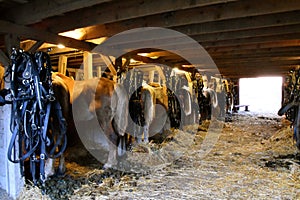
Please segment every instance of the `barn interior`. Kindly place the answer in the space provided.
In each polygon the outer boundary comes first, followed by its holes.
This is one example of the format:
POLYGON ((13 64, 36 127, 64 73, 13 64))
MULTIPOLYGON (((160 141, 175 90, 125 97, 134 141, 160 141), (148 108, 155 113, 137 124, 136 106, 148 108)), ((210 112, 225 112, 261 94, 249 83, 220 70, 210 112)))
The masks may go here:
MULTIPOLYGON (((57 193, 65 190, 69 187, 77 187, 71 191, 82 191, 77 195, 98 196, 112 198, 165 198, 170 197, 179 198, 180 194, 187 198, 196 199, 197 194, 207 198, 260 198, 283 198, 298 199, 300 192, 300 157, 293 141, 293 131, 288 128, 293 123, 273 111, 279 110, 281 105, 273 106, 272 114, 252 112, 253 103, 240 99, 239 83, 242 78, 278 77, 280 82, 277 91, 280 104, 287 103, 292 91, 283 89, 287 80, 292 81, 298 72, 300 63, 300 2, 296 0, 265 0, 264 2, 256 0, 166 0, 162 1, 142 0, 128 0, 124 1, 110 0, 0 0, 0 62, 6 69, 11 63, 12 48, 21 49, 27 52, 43 51, 50 55, 53 70, 72 76, 77 80, 99 77, 108 71, 116 76, 120 70, 128 70, 145 65, 152 65, 189 72, 194 80, 195 72, 199 72, 202 76, 214 77, 232 82, 236 89, 237 96, 235 104, 237 110, 225 124, 218 147, 225 145, 228 149, 215 150, 201 163, 201 156, 196 156, 197 148, 192 147, 191 154, 174 159, 173 165, 163 165, 166 170, 156 169, 162 173, 137 174, 102 171, 96 167, 94 162, 85 168, 80 165, 70 166, 81 170, 74 170, 64 179, 54 179, 49 185, 64 180, 62 189, 56 189, 57 193), (182 190, 175 184, 169 187, 166 182, 160 182, 163 176, 169 180, 173 177, 187 183, 187 188, 182 190), (71 176, 76 177, 77 173, 89 174, 89 179, 72 179, 71 176), (97 188, 97 191, 88 191, 83 188, 84 184, 97 188), (224 188, 219 193, 209 186, 211 184, 224 188), (264 185, 267 192, 255 188, 255 184, 264 185), (204 178, 201 183, 191 178, 194 172, 199 179, 204 178), (145 184, 149 184, 153 194, 146 191, 145 184), (233 171, 238 170, 238 166, 245 170, 234 175, 233 171), (172 193, 162 192, 162 189, 171 188, 172 193), (242 179, 242 174, 248 169, 246 179, 242 179), (232 178, 221 185, 227 175, 232 178), (244 111, 248 103, 250 112, 244 111), (186 169, 186 177, 181 170, 186 169), (278 188, 271 186, 272 181, 278 188), (215 171, 208 169, 215 166, 215 171), (250 193, 243 184, 249 187, 250 193), (228 165, 230 170, 226 171, 228 165)), ((204 121, 198 128, 193 127, 191 132, 196 132, 197 147, 202 143, 208 130, 208 125, 204 121)), ((23 194, 23 198, 28 197, 30 192, 41 193, 32 188, 23 194)), ((62 198, 54 192, 50 199, 62 198)), ((62 196, 70 198, 69 193, 65 192, 62 196)), ((150 151, 144 146, 143 151, 150 151)), ((183 142, 182 145, 191 145, 183 142)), ((272 100, 267 101, 271 104, 272 100)))

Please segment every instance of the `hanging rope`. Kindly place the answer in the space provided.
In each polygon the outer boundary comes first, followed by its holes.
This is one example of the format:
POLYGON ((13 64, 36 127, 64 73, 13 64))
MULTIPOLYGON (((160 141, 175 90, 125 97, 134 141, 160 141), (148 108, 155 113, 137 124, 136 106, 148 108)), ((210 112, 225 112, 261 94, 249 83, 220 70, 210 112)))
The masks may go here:
POLYGON ((43 183, 45 180, 45 160, 50 157, 56 158, 62 154, 66 147, 66 123, 63 117, 60 105, 55 99, 52 84, 51 73, 52 69, 49 55, 44 52, 29 53, 19 50, 13 49, 11 59, 11 65, 7 68, 5 76, 6 81, 10 83, 10 89, 5 89, 0 92, 0 105, 9 103, 12 104, 10 129, 12 133, 7 155, 9 160, 14 163, 20 163, 21 174, 24 176, 24 161, 30 161, 30 170, 33 181, 36 184, 38 180, 36 179, 37 167, 39 167, 39 180, 43 183), (51 118, 57 118, 59 122, 59 132, 51 130, 49 124, 54 120, 51 118), (10 94, 10 102, 5 98, 10 94), (6 77, 10 77, 9 81, 6 77))

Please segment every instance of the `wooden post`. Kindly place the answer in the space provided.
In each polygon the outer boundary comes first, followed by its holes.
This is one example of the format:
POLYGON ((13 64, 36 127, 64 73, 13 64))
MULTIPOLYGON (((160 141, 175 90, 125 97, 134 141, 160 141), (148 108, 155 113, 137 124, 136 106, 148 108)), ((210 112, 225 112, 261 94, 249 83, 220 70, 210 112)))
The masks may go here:
POLYGON ((67 63, 67 56, 63 55, 61 55, 59 56, 58 67, 58 72, 62 73, 62 74, 66 75, 67 63))
POLYGON ((83 54, 83 61, 84 67, 83 65, 84 74, 84 78, 85 80, 93 78, 93 72, 92 57, 92 53, 90 53, 86 51, 83 54))
POLYGON ((4 52, 0 49, 0 62, 1 62, 3 66, 8 66, 10 62, 10 60, 4 52))
POLYGON ((102 71, 101 66, 97 66, 97 77, 101 77, 102 75, 101 69, 102 71))
POLYGON ((114 77, 114 81, 116 81, 117 75, 117 73, 115 67, 114 67, 112 59, 108 56, 106 56, 102 54, 100 54, 100 55, 102 59, 105 63, 106 65, 109 69, 114 77))
POLYGON ((9 56, 10 56, 12 52, 12 48, 14 48, 19 49, 20 47, 20 40, 17 35, 13 34, 6 34, 4 40, 5 38, 5 44, 6 50, 9 56))

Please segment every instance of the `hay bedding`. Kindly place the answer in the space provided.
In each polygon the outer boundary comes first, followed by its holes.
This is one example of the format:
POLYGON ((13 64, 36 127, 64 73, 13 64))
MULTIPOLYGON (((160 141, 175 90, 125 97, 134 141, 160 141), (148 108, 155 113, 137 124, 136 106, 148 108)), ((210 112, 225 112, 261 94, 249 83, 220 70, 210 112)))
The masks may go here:
POLYGON ((122 161, 125 166, 130 166, 130 170, 121 171, 115 170, 102 170, 100 164, 96 162, 90 162, 87 166, 82 163, 68 162, 68 174, 62 178, 54 178, 46 183, 50 191, 44 190, 46 194, 42 196, 40 187, 26 186, 19 199, 154 199, 300 199, 300 156, 294 145, 288 121, 271 115, 262 115, 246 112, 240 112, 232 117, 233 123, 225 123, 218 141, 214 148, 204 158, 200 153, 201 145, 208 133, 209 122, 204 122, 194 133, 195 127, 186 127, 184 131, 172 130, 168 137, 162 143, 137 146, 133 147, 133 151, 122 161))

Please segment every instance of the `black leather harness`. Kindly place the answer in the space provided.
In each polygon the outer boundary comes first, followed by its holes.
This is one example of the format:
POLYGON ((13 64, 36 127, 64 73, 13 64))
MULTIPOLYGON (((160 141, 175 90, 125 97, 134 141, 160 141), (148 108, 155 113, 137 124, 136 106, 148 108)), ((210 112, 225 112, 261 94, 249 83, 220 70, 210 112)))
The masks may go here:
MULTIPOLYGON (((9 160, 14 163, 20 163, 21 174, 24 175, 24 162, 29 160, 30 164, 30 170, 33 181, 36 184, 38 180, 36 176, 38 164, 39 166, 39 180, 43 183, 45 180, 45 160, 50 157, 56 158, 62 154, 66 148, 67 141, 66 134, 66 121, 63 116, 61 106, 55 98, 52 86, 51 72, 52 68, 49 55, 44 52, 29 53, 19 50, 13 49, 11 60, 11 65, 6 69, 5 78, 10 85, 10 89, 4 89, 0 91, 0 105, 8 104, 12 104, 11 109, 11 118, 10 127, 12 134, 8 149, 7 155, 9 160), (59 131, 49 130, 51 129, 49 125, 56 116, 58 120, 59 131), (6 99, 10 96, 10 100, 6 99)), ((52 124, 52 127, 56 125, 52 124)))

